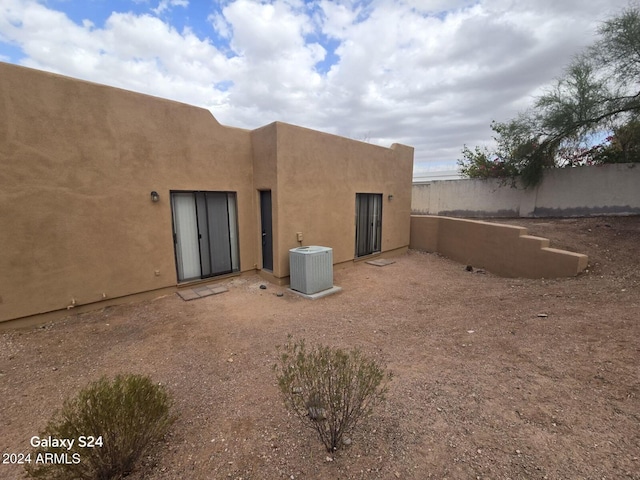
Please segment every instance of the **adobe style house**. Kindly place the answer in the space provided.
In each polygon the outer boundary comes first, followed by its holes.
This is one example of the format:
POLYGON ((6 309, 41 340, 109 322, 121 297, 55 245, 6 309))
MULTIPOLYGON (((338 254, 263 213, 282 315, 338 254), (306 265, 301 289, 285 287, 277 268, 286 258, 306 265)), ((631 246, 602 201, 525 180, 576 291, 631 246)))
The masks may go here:
POLYGON ((334 264, 346 264, 377 254, 403 253, 409 246, 413 148, 396 144, 386 148, 278 122, 251 131, 220 125, 208 110, 162 99, 0 62, 0 322, 16 325, 41 320, 47 312, 65 312, 70 308, 94 308, 138 297, 169 292, 186 283, 255 271, 278 285, 289 283, 289 249, 305 244, 333 247, 334 264))

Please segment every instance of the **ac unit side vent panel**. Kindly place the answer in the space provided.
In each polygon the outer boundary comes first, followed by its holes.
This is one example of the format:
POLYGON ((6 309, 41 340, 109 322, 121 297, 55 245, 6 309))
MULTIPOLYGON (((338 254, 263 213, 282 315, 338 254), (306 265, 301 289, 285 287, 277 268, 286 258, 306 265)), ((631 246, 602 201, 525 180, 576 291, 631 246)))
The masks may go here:
POLYGON ((292 248, 289 255, 290 263, 290 288, 305 294, 311 295, 333 287, 333 267, 332 248, 317 246, 292 248))

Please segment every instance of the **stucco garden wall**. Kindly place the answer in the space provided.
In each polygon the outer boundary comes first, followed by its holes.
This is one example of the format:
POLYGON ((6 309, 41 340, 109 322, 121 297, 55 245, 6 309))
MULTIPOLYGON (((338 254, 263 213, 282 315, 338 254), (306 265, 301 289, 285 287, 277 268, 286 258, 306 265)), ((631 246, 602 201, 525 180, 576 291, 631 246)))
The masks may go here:
POLYGON ((437 252, 462 264, 484 269, 493 273, 506 277, 541 278, 551 278, 575 276, 587 267, 588 256, 582 254, 551 248, 548 239, 527 235, 527 228, 472 220, 435 216, 423 216, 413 215, 411 219, 411 248, 431 252, 437 252))
POLYGON ((640 164, 614 164, 610 165, 547 170, 540 185, 531 189, 513 188, 496 179, 480 180, 471 179, 438 181, 414 184, 412 191, 412 213, 460 217, 568 217, 598 215, 627 215, 640 214, 640 164))

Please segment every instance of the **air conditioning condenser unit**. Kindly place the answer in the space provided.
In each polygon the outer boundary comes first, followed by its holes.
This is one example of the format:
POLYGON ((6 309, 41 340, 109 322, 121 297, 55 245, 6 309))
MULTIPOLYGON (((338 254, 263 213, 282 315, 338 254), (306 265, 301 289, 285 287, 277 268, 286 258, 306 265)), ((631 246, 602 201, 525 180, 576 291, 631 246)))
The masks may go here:
POLYGON ((290 249, 289 253, 290 267, 290 289, 309 295, 333 288, 333 265, 332 248, 320 246, 308 246, 290 249))

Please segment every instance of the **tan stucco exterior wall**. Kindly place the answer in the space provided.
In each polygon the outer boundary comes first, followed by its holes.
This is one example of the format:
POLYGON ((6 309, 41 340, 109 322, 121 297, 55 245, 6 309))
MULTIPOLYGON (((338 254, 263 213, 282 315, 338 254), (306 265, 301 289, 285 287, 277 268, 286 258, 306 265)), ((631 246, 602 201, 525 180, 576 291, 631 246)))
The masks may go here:
POLYGON ((303 231, 303 245, 316 244, 334 247, 334 263, 354 260, 355 192, 383 193, 383 252, 408 246, 413 148, 397 145, 389 149, 277 122, 253 131, 221 126, 206 109, 7 64, 0 62, 0 322, 84 305, 101 304, 132 295, 176 288, 177 282, 170 199, 170 191, 231 191, 237 194, 240 270, 246 272, 261 268, 259 189, 272 190, 274 234, 274 280, 288 277, 288 249, 299 245, 294 232, 303 231), (159 203, 149 200, 152 189, 161 194, 159 203))
POLYGON ((588 256, 582 254, 549 248, 549 240, 544 238, 529 236, 526 228, 486 222, 435 216, 420 216, 416 215, 411 217, 411 248, 438 253, 464 264, 483 269, 505 277, 542 278, 553 278, 575 276, 587 267, 588 256))
MULTIPOLYGON (((277 208, 278 202, 277 151, 277 139, 276 124, 274 123, 255 130, 251 132, 254 174, 253 179, 255 209, 254 220, 256 227, 255 246, 256 266, 258 270, 262 269, 262 249, 260 199, 260 190, 271 191, 272 203, 273 241, 274 246, 278 244, 279 238, 276 226, 279 216, 279 212, 277 208)), ((265 277, 270 280, 275 280, 271 272, 266 272, 265 277)))
POLYGON ((278 179, 277 208, 279 214, 276 226, 279 241, 274 254, 274 275, 284 277, 289 275, 289 249, 300 246, 296 236, 297 231, 303 233, 302 245, 318 245, 332 247, 335 264, 355 260, 355 246, 356 193, 382 193, 382 253, 408 247, 410 232, 411 188, 413 164, 413 148, 399 145, 386 148, 279 122, 276 125, 278 149, 277 175, 278 179))
POLYGON ((169 190, 224 190, 237 191, 241 270, 251 270, 256 262, 253 241, 255 233, 250 132, 221 126, 207 110, 161 99, 0 63, 0 246, 0 321, 102 300, 176 285, 169 190), (160 201, 154 204, 150 199, 152 189, 160 193, 160 201))

